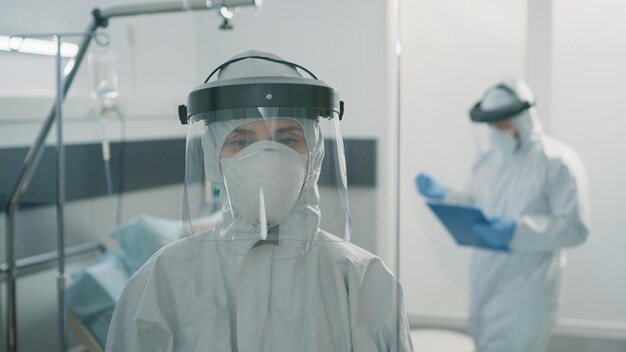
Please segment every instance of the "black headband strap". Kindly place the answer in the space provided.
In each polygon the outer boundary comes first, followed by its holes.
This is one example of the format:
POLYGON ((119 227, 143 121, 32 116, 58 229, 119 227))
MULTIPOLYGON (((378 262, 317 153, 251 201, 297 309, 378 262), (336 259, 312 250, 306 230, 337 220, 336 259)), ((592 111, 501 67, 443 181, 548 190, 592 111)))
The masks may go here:
POLYGON ((247 56, 233 59, 226 62, 222 64, 213 71, 209 75, 203 83, 207 83, 215 73, 219 71, 225 67, 233 63, 247 59, 259 59, 286 65, 296 69, 300 69, 304 71, 313 78, 317 80, 317 77, 310 71, 304 67, 294 63, 287 61, 278 59, 274 59, 269 57, 263 56, 251 55, 253 56, 247 56))

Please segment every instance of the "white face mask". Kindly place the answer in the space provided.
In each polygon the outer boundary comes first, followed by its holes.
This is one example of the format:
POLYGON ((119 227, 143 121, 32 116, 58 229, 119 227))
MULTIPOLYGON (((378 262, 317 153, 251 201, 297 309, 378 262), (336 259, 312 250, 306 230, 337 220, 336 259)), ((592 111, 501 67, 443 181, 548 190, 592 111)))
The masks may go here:
POLYGON ((268 226, 274 226, 281 223, 297 202, 304 183, 307 164, 307 154, 301 154, 287 146, 273 141, 258 141, 245 148, 233 156, 221 159, 221 164, 227 195, 232 205, 244 219, 253 224, 259 222, 262 208, 261 201, 261 190, 263 194, 265 214, 268 226))
POLYGON ((492 128, 490 136, 490 141, 493 146, 497 149, 505 153, 513 153, 517 149, 518 143, 518 139, 515 137, 514 132, 508 132, 497 130, 499 129, 492 128))

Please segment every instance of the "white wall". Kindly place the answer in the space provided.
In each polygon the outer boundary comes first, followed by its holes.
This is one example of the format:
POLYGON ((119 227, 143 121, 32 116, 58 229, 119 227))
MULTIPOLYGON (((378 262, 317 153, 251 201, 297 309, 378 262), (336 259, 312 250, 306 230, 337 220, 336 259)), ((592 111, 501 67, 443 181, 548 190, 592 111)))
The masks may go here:
POLYGON ((422 324, 433 321, 454 322, 465 317, 468 304, 468 267, 470 250, 458 248, 425 206, 415 190, 414 177, 419 171, 427 171, 451 187, 462 187, 468 178, 475 149, 467 111, 487 87, 503 77, 514 75, 523 75, 525 67, 526 21, 526 2, 522 0, 504 2, 495 0, 471 1, 449 1, 424 0, 402 2, 402 25, 401 32, 403 46, 401 100, 401 147, 400 224, 402 245, 401 256, 401 276, 405 291, 407 313, 422 324))
POLYGON ((626 143, 624 137, 626 126, 626 43, 623 39, 626 35, 626 2, 603 0, 591 2, 579 0, 554 0, 554 42, 552 108, 550 123, 553 135, 577 150, 586 168, 590 180, 592 225, 588 242, 568 254, 568 266, 564 276, 561 316, 565 325, 573 327, 582 326, 592 330, 613 330, 626 340, 626 257, 623 252, 626 247, 626 188, 623 181, 626 177, 626 143))
POLYGON ((626 147, 622 138, 626 111, 624 96, 626 45, 621 38, 626 37, 626 5, 618 1, 593 2, 557 0, 448 2, 422 0, 403 2, 403 41, 401 183, 402 278, 406 293, 408 313, 416 323, 462 327, 467 316, 469 251, 456 246, 417 196, 412 178, 420 171, 428 171, 447 185, 460 188, 467 179, 475 149, 466 111, 488 86, 507 76, 526 76, 536 94, 542 119, 548 132, 577 150, 587 168, 591 184, 592 227, 589 241, 580 247, 567 250, 568 260, 564 276, 557 334, 626 339, 626 259, 622 249, 626 248, 625 221, 621 213, 625 208, 626 189, 620 182, 626 175, 626 147))

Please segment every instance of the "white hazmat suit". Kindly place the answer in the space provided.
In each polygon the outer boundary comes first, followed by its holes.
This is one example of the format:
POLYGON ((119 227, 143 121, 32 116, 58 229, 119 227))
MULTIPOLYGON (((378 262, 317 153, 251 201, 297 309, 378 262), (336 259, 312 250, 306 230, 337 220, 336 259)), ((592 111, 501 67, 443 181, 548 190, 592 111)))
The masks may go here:
MULTIPOLYGON (((295 205, 285 216, 269 216, 273 211, 269 200, 268 219, 280 219, 280 225, 270 228, 265 240, 249 240, 261 231, 260 224, 247 221, 240 216, 241 210, 232 207, 226 198, 222 219, 214 231, 201 233, 166 246, 152 257, 131 279, 125 289, 115 310, 106 345, 106 351, 234 351, 245 352, 268 351, 412 351, 408 323, 403 309, 401 287, 379 258, 358 247, 319 228, 321 214, 317 182, 324 153, 324 143, 318 123, 313 120, 300 119, 308 150, 303 163, 286 155, 290 153, 272 141, 255 142, 265 147, 245 158, 249 159, 275 149, 284 155, 280 162, 293 171, 294 165, 306 165, 300 192, 295 205), (284 241, 284 235, 297 234, 284 241)), ((234 119, 210 124, 202 140, 206 173, 211 181, 220 183, 223 198, 238 192, 232 184, 245 185, 249 177, 265 175, 267 170, 225 177, 230 186, 224 185, 222 172, 239 172, 237 168, 220 159, 220 150, 230 132, 244 124, 244 120, 234 119)), ((259 75, 258 68, 269 65, 269 72, 277 72, 277 63, 266 64, 253 59, 240 61, 247 75, 259 75)), ((255 215, 247 203, 239 202, 247 214, 255 215)), ((270 200, 273 191, 268 188, 264 197, 270 200)), ((255 162, 259 169, 265 164, 255 162)))
MULTIPOLYGON (((471 288, 470 321, 471 332, 480 352, 536 352, 545 351, 556 319, 561 271, 565 263, 562 248, 577 245, 585 241, 589 227, 588 183, 584 169, 576 153, 564 144, 544 134, 533 107, 513 117, 512 121, 518 133, 516 145, 511 148, 500 138, 492 139, 494 146, 477 158, 468 187, 464 192, 448 190, 445 199, 471 203, 482 209, 487 216, 515 219, 515 230, 507 252, 476 249, 471 262, 471 288)), ((529 88, 522 81, 508 81, 503 83, 524 100, 531 101, 533 98, 529 88)), ((484 103, 494 97, 498 100, 498 94, 485 97, 484 103)))

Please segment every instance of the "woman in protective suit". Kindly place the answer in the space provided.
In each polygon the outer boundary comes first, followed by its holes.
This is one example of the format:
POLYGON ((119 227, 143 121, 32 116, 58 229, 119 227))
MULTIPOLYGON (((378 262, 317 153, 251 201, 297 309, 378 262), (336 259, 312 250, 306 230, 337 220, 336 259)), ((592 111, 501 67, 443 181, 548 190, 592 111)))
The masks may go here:
POLYGON ((471 268, 470 330, 480 352, 539 352, 547 350, 551 332, 556 322, 561 271, 564 264, 563 248, 579 245, 586 240, 589 229, 589 205, 587 176, 579 157, 571 148, 544 133, 535 108, 535 99, 529 87, 523 80, 505 80, 487 90, 483 99, 475 104, 469 113, 473 122, 489 125, 491 147, 477 157, 467 189, 458 191, 445 187, 426 174, 419 175, 416 180, 419 192, 426 197, 476 205, 490 218, 489 223, 474 224, 473 230, 483 244, 474 251, 471 268))
POLYGON ((190 125, 187 143, 185 215, 187 228, 193 234, 160 250, 132 277, 121 296, 113 316, 105 348, 109 351, 412 351, 408 324, 403 308, 401 287, 379 258, 349 242, 350 229, 343 149, 338 123, 343 109, 336 92, 305 69, 271 54, 251 51, 237 56, 217 69, 218 79, 198 87, 189 95, 187 107, 182 107, 181 121, 190 125), (198 225, 195 208, 201 209, 207 180, 221 188, 222 219, 212 231, 192 232, 198 225), (321 213, 318 181, 330 190, 324 203, 326 212, 321 213), (334 229, 333 234, 320 229, 321 221, 334 229), (324 141, 322 126, 335 139, 324 141), (296 68, 308 72, 313 78, 303 78, 296 68))

